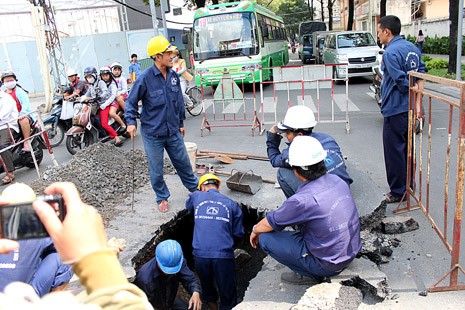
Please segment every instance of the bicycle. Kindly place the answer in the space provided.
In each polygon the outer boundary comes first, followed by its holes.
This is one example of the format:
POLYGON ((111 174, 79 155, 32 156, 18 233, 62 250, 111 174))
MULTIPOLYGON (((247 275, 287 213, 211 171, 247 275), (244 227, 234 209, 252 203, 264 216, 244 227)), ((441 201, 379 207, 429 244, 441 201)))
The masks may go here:
POLYGON ((192 86, 186 89, 186 93, 192 101, 193 105, 192 107, 188 107, 186 103, 185 101, 184 103, 187 112, 193 116, 198 116, 203 110, 202 98, 202 94, 200 88, 196 86, 192 86))

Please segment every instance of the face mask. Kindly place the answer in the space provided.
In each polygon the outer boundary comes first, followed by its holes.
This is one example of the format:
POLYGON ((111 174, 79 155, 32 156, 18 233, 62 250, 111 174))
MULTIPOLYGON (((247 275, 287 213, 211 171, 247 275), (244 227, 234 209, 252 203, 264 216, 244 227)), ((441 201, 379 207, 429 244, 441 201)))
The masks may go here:
POLYGON ((176 57, 175 57, 171 60, 174 62, 175 62, 180 58, 176 57))
POLYGON ((11 89, 15 88, 16 84, 16 81, 7 81, 9 82, 5 82, 4 84, 6 88, 11 89))
POLYGON ((95 78, 93 77, 91 77, 87 79, 88 83, 93 84, 95 82, 95 78))

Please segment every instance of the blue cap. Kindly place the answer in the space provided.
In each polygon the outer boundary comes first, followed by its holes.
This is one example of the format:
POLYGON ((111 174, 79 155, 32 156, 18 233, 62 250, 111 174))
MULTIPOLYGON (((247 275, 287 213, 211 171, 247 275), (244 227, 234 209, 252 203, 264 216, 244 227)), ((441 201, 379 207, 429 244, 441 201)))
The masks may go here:
POLYGON ((155 253, 156 260, 160 269, 167 274, 174 274, 179 272, 182 266, 184 258, 181 246, 177 241, 169 239, 162 242, 157 245, 155 253))

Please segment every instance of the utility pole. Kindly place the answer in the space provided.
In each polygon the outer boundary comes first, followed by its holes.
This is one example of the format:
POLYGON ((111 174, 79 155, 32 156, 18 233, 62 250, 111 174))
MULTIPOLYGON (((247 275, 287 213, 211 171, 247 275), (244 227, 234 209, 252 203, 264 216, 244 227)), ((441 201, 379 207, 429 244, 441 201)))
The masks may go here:
POLYGON ((151 14, 152 22, 155 36, 159 35, 158 34, 158 22, 155 5, 155 0, 151 1, 149 1, 151 14))
MULTIPOLYGON (((52 98, 52 90, 46 88, 46 80, 49 80, 52 75, 55 83, 55 88, 57 92, 62 93, 63 89, 62 81, 66 81, 66 77, 62 51, 58 32, 55 21, 54 13, 49 0, 29 0, 32 5, 32 16, 38 18, 35 21, 37 33, 41 33, 45 32, 45 40, 46 38, 45 46, 48 51, 48 68, 41 64, 42 73, 44 81, 44 87, 46 99, 46 111, 50 110, 52 98), (42 26, 42 30, 38 29, 42 26)), ((39 38, 36 38, 39 52, 43 47, 39 38)))
POLYGON ((166 22, 166 18, 165 13, 166 7, 165 7, 167 3, 165 3, 165 0, 161 0, 160 2, 160 6, 162 18, 164 33, 166 38, 168 39, 168 31, 166 22))

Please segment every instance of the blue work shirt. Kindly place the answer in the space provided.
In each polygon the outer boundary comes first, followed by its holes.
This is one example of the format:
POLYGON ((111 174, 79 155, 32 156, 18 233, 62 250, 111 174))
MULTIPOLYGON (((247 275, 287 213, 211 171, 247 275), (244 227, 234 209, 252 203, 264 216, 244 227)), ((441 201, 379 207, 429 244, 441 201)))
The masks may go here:
POLYGON ((0 291, 3 291, 8 284, 17 281, 27 283, 31 285, 40 297, 50 292, 50 289, 63 284, 69 281, 73 275, 71 267, 62 263, 50 238, 42 238, 40 239, 18 240, 20 247, 16 250, 10 253, 0 255, 0 291), (48 281, 44 280, 48 277, 48 281))
MULTIPOLYGON (((347 167, 344 161, 340 148, 334 138, 327 134, 323 133, 312 132, 309 136, 310 136, 316 139, 322 144, 323 148, 327 153, 327 157, 325 159, 325 165, 327 169, 327 172, 338 176, 342 179, 349 185, 353 183, 353 180, 347 172, 347 167)), ((268 157, 272 166, 275 167, 292 168, 289 164, 289 147, 285 149, 281 152, 279 148, 282 139, 282 135, 274 134, 268 131, 267 134, 267 151, 268 157)))
POLYGON ((381 112, 385 118, 387 117, 403 113, 408 111, 409 77, 408 71, 425 73, 425 64, 421 59, 421 53, 415 45, 398 35, 393 38, 386 47, 385 51, 382 58, 381 69, 384 74, 382 79, 381 92, 381 112))
POLYGON ((238 204, 215 189, 210 189, 206 192, 200 191, 190 193, 186 205, 187 210, 193 211, 195 221, 193 239, 193 256, 203 258, 234 258, 234 241, 233 237, 242 238, 244 234, 242 219, 242 211, 238 204))
POLYGON ((184 127, 183 121, 185 117, 184 103, 179 79, 175 71, 167 68, 166 80, 158 68, 154 65, 143 72, 135 82, 126 101, 125 117, 128 125, 136 125, 136 114, 138 110, 138 101, 142 100, 142 108, 140 121, 141 123, 141 133, 147 136, 158 136, 162 137, 174 135, 179 132, 179 129, 184 127))
POLYGON ((131 62, 129 66, 129 73, 130 75, 133 71, 135 73, 136 79, 136 81, 141 72, 141 66, 139 62, 133 63, 135 62, 131 62))
POLYGON ((178 291, 179 283, 181 283, 184 288, 191 295, 195 292, 201 292, 199 283, 197 281, 193 272, 188 267, 185 258, 179 272, 171 275, 165 274, 158 268, 156 258, 152 258, 140 268, 133 283, 145 292, 150 303, 157 309, 170 309, 176 297, 178 291))
POLYGON ((274 231, 281 231, 288 226, 298 226, 308 251, 317 259, 322 267, 327 270, 337 272, 347 267, 361 249, 359 215, 348 185, 338 177, 331 174, 325 174, 316 180, 304 182, 298 189, 295 194, 286 200, 277 210, 267 213, 266 217, 274 231))

